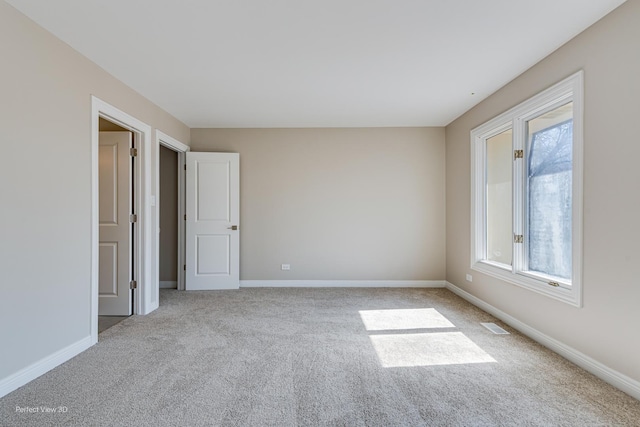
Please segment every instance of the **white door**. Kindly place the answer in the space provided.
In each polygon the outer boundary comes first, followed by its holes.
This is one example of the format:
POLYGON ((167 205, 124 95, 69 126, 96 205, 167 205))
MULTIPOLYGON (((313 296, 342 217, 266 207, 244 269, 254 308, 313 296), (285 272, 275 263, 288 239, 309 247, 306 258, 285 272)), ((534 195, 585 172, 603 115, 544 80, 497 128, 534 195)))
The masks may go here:
POLYGON ((132 293, 130 289, 132 249, 131 244, 131 160, 130 149, 132 145, 132 134, 128 132, 100 132, 99 139, 99 315, 130 315, 132 293))
POLYGON ((239 289, 239 153, 216 153, 186 152, 186 272, 185 289, 191 290, 239 289))

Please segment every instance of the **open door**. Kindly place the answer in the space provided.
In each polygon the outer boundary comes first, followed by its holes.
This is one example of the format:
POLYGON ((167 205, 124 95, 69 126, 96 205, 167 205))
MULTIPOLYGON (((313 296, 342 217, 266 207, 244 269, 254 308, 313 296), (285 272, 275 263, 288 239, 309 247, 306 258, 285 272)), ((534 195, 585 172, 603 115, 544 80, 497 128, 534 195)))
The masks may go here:
POLYGON ((185 289, 191 290, 239 289, 239 153, 216 153, 186 152, 186 266, 185 289))
POLYGON ((100 132, 99 137, 99 286, 99 315, 109 315, 116 316, 131 315, 132 305, 132 292, 130 288, 132 264, 131 218, 132 206, 131 192, 132 184, 132 165, 131 158, 132 132, 100 132))

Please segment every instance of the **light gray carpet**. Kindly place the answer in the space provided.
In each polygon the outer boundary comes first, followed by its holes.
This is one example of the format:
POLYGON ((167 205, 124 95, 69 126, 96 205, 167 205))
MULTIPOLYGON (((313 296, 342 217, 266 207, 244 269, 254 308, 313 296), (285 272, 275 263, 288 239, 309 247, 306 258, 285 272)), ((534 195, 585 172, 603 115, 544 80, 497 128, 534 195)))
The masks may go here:
POLYGON ((518 333, 444 289, 245 289, 237 291, 201 292, 161 291, 161 308, 146 317, 131 316, 100 335, 98 345, 0 400, 0 426, 84 425, 89 426, 294 426, 298 425, 381 426, 640 426, 640 403, 518 333), (67 407, 65 413, 18 413, 16 407, 67 407), (479 322, 497 322, 512 334, 495 336, 479 322))

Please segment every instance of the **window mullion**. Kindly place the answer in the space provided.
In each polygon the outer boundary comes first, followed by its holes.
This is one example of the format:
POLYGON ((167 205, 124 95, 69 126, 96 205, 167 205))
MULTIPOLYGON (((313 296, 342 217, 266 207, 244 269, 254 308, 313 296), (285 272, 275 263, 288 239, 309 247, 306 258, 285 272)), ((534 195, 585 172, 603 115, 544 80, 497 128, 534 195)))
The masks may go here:
POLYGON ((525 140, 524 121, 518 117, 513 120, 513 148, 514 152, 513 163, 513 233, 514 237, 513 242, 513 273, 517 273, 523 271, 525 262, 525 245, 524 240, 518 240, 515 236, 525 236, 525 226, 524 222, 525 216, 524 183, 525 159, 526 154, 525 147, 525 140), (519 157, 514 154, 521 149, 524 155, 519 157))

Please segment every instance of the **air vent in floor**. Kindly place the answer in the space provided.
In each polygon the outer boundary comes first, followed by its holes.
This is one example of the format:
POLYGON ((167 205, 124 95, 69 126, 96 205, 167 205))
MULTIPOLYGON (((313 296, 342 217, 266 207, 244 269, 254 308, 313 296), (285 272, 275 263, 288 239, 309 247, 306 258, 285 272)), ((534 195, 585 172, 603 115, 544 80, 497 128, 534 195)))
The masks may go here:
POLYGON ((508 332, 499 326, 494 323, 481 323, 482 327, 483 326, 495 334, 509 334, 509 332, 508 332))

